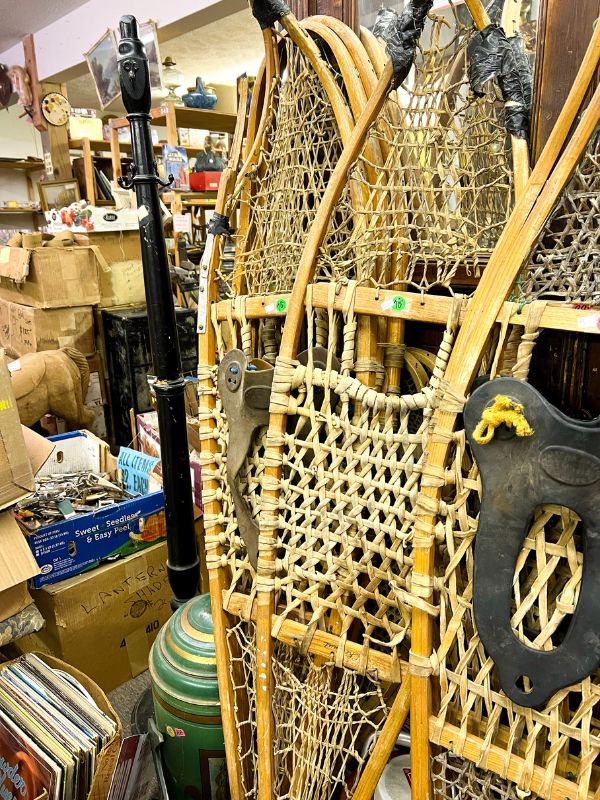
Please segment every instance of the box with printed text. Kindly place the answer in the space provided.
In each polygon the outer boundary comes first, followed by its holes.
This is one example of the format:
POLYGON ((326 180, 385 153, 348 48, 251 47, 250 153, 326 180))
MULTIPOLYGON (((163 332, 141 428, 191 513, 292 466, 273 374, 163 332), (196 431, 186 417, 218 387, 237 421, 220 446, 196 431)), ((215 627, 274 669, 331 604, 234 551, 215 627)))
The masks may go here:
MULTIPOLYGON (((165 537, 164 508, 164 492, 160 489, 83 514, 49 523, 32 532, 25 531, 31 549, 40 569, 40 574, 33 579, 33 585, 37 588, 65 579, 97 566, 108 559, 127 556, 157 542, 165 537)), ((106 443, 86 430, 52 437, 56 449, 40 471, 39 476, 61 473, 71 473, 87 470, 99 474, 108 473, 113 477, 116 473, 116 464, 106 443)))
POLYGON ((32 590, 32 596, 45 621, 45 626, 41 631, 18 640, 15 648, 21 652, 38 651, 50 653, 82 671, 107 692, 147 669, 149 650, 160 629, 171 614, 170 602, 172 597, 166 565, 167 555, 166 543, 162 542, 124 559, 108 563, 96 569, 37 590, 32 590))

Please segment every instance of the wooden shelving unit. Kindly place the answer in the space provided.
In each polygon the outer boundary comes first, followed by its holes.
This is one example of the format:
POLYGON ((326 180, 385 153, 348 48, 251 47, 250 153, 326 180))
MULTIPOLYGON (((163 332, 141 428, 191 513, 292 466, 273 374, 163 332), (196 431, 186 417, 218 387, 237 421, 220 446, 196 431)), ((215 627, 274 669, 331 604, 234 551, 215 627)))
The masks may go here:
MULTIPOLYGON (((90 203, 99 206, 112 204, 102 194, 97 184, 94 167, 96 161, 103 156, 98 157, 93 154, 100 152, 110 151, 110 143, 103 140, 92 140, 88 138, 69 139, 69 152, 81 151, 82 166, 77 167, 73 161, 74 174, 80 184, 82 197, 90 203)), ((98 163, 99 168, 103 166, 110 166, 109 157, 104 155, 104 164, 98 163)))
MULTIPOLYGON (((0 158, 0 170, 9 171, 18 171, 26 173, 28 199, 31 201, 37 200, 36 193, 30 174, 34 172, 42 172, 44 169, 44 162, 40 159, 20 159, 0 158)), ((13 207, 0 207, 0 215, 26 215, 32 217, 35 224, 37 225, 37 217, 40 212, 39 209, 26 206, 17 206, 13 207)))
MULTIPOLYGON (((166 134, 167 144, 178 146, 178 128, 190 128, 230 134, 234 132, 237 116, 233 113, 205 110, 176 106, 172 103, 164 103, 160 106, 150 110, 153 126, 166 126, 166 134)), ((182 214, 184 207, 199 210, 202 225, 205 221, 205 210, 214 208, 217 192, 195 192, 174 190, 162 196, 164 201, 170 203, 172 214, 182 214)), ((127 152, 129 146, 118 141, 118 130, 130 126, 125 116, 111 120, 111 150, 113 174, 115 178, 122 175, 121 152, 127 152)), ((190 156, 198 154, 204 148, 196 148, 182 145, 190 156)), ((174 232, 175 251, 174 256, 176 264, 180 264, 177 244, 179 234, 174 232)), ((161 153, 161 146, 155 147, 155 152, 161 153)))
MULTIPOLYGON (((205 129, 216 132, 233 133, 235 128, 236 114, 232 113, 175 106, 173 103, 165 103, 151 110, 152 124, 157 126, 166 125, 167 129, 167 143, 172 144, 177 144, 177 128, 184 128, 205 129)), ((127 127, 129 124, 125 116, 111 120, 110 127, 116 129, 127 127)))
POLYGON ((0 169, 5 170, 18 170, 28 172, 42 171, 44 168, 44 162, 40 159, 18 159, 0 158, 0 169))
POLYGON ((0 214, 33 214, 37 216, 41 212, 37 209, 26 207, 20 207, 0 207, 0 214))
MULTIPOLYGON (((111 152, 111 145, 110 141, 102 140, 88 140, 91 152, 111 152)), ((75 151, 84 149, 83 139, 69 139, 69 149, 75 151)), ((131 144, 126 142, 119 142, 119 150, 124 153, 131 154, 131 144)), ((200 152, 202 148, 192 147, 185 145, 187 152, 191 155, 195 155, 200 152)), ((155 154, 160 155, 162 146, 161 143, 153 146, 155 154)))
MULTIPOLYGON (((167 145, 179 145, 177 129, 183 128, 206 129, 210 131, 226 133, 233 133, 236 121, 236 114, 175 106, 173 103, 165 103, 160 106, 151 110, 152 124, 158 126, 165 125, 167 129, 166 134, 167 145)), ((112 159, 113 171, 115 178, 121 175, 121 152, 130 151, 130 146, 118 141, 118 130, 130 126, 125 116, 110 121, 111 135, 110 147, 112 159)), ((189 155, 196 155, 203 149, 184 146, 189 155)), ((157 153, 161 152, 160 145, 154 148, 157 153)))

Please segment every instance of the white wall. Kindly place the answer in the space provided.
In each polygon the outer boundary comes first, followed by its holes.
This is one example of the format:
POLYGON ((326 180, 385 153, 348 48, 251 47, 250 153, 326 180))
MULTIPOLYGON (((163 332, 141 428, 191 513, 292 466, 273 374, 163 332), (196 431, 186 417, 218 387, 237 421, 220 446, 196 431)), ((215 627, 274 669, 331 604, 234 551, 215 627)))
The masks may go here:
POLYGON ((21 158, 30 156, 42 158, 43 154, 40 134, 29 121, 27 117, 19 118, 23 111, 22 107, 15 104, 6 109, 0 110, 0 157, 21 158))

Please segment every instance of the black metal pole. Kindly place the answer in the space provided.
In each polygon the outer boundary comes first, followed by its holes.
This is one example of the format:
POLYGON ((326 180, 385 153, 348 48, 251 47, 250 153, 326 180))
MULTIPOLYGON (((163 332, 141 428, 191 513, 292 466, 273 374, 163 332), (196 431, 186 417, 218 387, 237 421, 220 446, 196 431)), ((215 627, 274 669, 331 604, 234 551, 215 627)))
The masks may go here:
POLYGON ((153 387, 156 394, 161 447, 162 474, 165 494, 169 581, 174 594, 174 607, 196 595, 199 581, 199 564, 195 534, 185 407, 185 384, 183 376, 166 247, 163 231, 158 192, 159 181, 153 150, 150 125, 150 82, 147 56, 138 35, 137 21, 132 15, 121 17, 118 67, 123 99, 131 129, 133 165, 127 180, 119 182, 126 188, 135 188, 140 226, 141 247, 153 368, 156 379, 153 387))

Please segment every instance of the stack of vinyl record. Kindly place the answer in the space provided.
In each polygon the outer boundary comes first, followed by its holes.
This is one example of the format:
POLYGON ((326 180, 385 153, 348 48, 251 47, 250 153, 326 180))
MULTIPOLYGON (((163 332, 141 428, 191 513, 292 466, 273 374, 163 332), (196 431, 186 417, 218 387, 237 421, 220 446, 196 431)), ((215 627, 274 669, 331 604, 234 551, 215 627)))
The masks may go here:
POLYGON ((117 724, 97 706, 91 697, 74 678, 51 668, 35 655, 28 654, 5 666, 0 673, 0 797, 34 800, 47 792, 48 800, 85 800, 91 788, 101 750, 116 734, 117 724))

